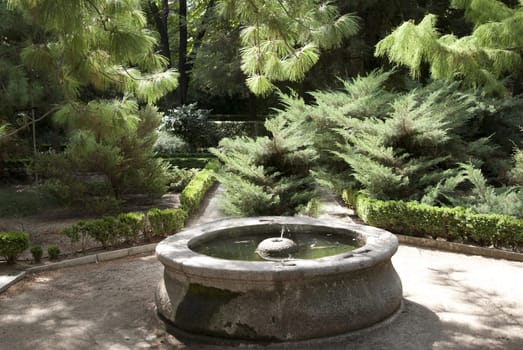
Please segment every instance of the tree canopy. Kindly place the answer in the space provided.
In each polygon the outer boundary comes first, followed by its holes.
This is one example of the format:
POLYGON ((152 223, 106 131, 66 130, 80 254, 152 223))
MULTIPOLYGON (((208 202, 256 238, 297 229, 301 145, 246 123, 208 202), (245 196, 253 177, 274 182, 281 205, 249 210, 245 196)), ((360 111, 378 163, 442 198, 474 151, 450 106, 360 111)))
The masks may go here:
POLYGON ((468 35, 458 36, 452 33, 440 33, 437 26, 437 16, 428 13, 417 25, 412 21, 405 22, 377 44, 375 52, 377 56, 386 56, 393 62, 408 67, 412 76, 417 77, 421 74, 424 64, 428 65, 431 78, 447 80, 461 79, 467 87, 481 87, 491 93, 506 93, 507 89, 503 79, 510 77, 516 77, 521 74, 523 43, 523 7, 521 2, 514 6, 510 6, 501 1, 493 0, 451 0, 451 7, 464 11, 465 19, 473 24, 473 29, 468 35))

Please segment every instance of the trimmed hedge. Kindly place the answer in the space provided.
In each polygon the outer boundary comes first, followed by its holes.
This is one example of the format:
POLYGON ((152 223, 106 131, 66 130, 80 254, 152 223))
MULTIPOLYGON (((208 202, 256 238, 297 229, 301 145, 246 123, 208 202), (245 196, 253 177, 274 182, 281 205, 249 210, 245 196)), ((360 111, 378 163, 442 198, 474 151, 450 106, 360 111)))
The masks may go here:
POLYGON ((80 242, 82 251, 85 252, 88 240, 92 239, 102 244, 104 248, 110 245, 115 245, 122 242, 131 242, 137 239, 139 235, 144 233, 144 214, 139 212, 134 212, 117 215, 117 217, 107 216, 97 219, 84 221, 80 221, 62 231, 63 234, 70 238, 72 242, 80 242))
POLYGON ((185 220, 187 219, 188 215, 186 211, 180 208, 172 209, 162 209, 154 208, 148 211, 147 216, 149 222, 150 228, 151 237, 164 237, 177 231, 183 228, 185 220))
POLYGON ((126 243, 130 243, 134 242, 145 233, 145 215, 140 212, 130 212, 128 213, 123 213, 118 215, 117 218, 122 224, 121 229, 119 233, 126 243))
POLYGON ((211 161, 193 178, 185 188, 180 195, 180 199, 181 207, 189 213, 192 213, 200 204, 204 196, 214 183, 215 181, 215 170, 219 165, 219 161, 211 161))
POLYGON ((6 259, 8 263, 15 263, 17 257, 25 250, 29 247, 29 237, 28 233, 24 232, 0 232, 0 256, 2 256, 6 259))
POLYGON ((56 260, 58 259, 61 252, 60 248, 58 246, 54 245, 50 246, 47 248, 48 254, 50 260, 56 260))
POLYGON ((200 203, 203 197, 215 181, 214 170, 220 164, 216 161, 208 163, 204 169, 200 171, 186 187, 180 196, 181 208, 169 209, 152 208, 146 214, 139 212, 124 213, 117 216, 106 216, 99 219, 81 221, 61 231, 63 234, 70 238, 72 243, 79 242, 84 253, 90 238, 100 243, 104 248, 110 245, 115 245, 122 242, 133 243, 141 239, 148 240, 158 237, 165 237, 181 229, 189 215, 200 203))
POLYGON ((433 238, 443 238, 449 241, 471 242, 482 246, 509 247, 516 249, 523 247, 523 220, 509 216, 496 214, 478 214, 461 207, 450 208, 429 206, 417 202, 387 201, 376 200, 348 190, 344 190, 342 197, 346 204, 354 208, 357 214, 365 223, 394 232, 414 236, 429 236, 433 238))

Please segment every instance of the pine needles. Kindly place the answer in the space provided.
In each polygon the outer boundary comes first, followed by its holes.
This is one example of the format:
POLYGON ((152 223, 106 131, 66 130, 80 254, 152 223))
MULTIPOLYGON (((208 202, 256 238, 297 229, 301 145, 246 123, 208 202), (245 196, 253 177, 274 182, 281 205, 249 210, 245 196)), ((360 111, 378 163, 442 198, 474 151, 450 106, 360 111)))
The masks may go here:
POLYGON ((523 7, 511 8, 497 0, 474 0, 470 1, 454 0, 451 5, 455 8, 465 10, 465 18, 476 26, 470 34, 459 38, 451 34, 441 35, 437 29, 437 20, 435 16, 430 14, 425 16, 419 24, 415 24, 411 21, 405 22, 377 44, 375 52, 375 56, 386 56, 391 61, 409 68, 411 76, 418 78, 423 64, 428 64, 431 78, 450 81, 457 80, 463 81, 466 86, 473 88, 481 87, 488 93, 506 94, 507 91, 501 79, 521 70, 522 65, 521 48, 523 44, 523 7))

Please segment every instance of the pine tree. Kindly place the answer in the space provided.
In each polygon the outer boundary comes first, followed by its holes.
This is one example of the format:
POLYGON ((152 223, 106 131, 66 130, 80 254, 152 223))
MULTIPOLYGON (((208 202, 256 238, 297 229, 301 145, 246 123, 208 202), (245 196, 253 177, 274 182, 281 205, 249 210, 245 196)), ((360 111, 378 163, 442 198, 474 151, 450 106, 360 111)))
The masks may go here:
POLYGON ((247 85, 252 92, 258 95, 265 95, 274 90, 274 82, 281 81, 298 81, 303 79, 305 75, 318 60, 321 50, 339 47, 345 38, 355 34, 359 28, 356 17, 351 14, 340 15, 334 5, 316 0, 269 1, 253 0, 222 0, 217 5, 218 11, 223 18, 237 20, 243 27, 240 35, 242 44, 241 53, 241 69, 247 76, 247 85))
POLYGON ((429 13, 418 25, 409 20, 398 27, 390 34, 377 44, 375 55, 388 57, 390 61, 409 67, 412 77, 419 77, 424 63, 429 65, 431 79, 460 80, 468 87, 482 87, 489 93, 507 94, 507 89, 503 82, 504 77, 517 77, 521 74, 523 42, 523 7, 519 5, 512 7, 500 1, 494 0, 453 0, 450 5, 456 9, 464 10, 465 19, 473 23, 474 27, 470 34, 459 37, 453 34, 440 34, 437 27, 437 18, 429 13))
MULTIPOLYGON (((28 39, 39 41, 45 34, 36 28, 32 27, 26 16, 22 12, 8 10, 6 1, 1 1, 0 6, 0 68, 0 79, 2 88, 0 90, 0 142, 1 146, 0 159, 18 156, 26 157, 29 149, 29 135, 23 131, 33 123, 33 118, 40 119, 42 114, 48 111, 59 96, 52 81, 23 65, 20 55, 28 39)), ((40 127, 44 120, 37 125, 40 127)))
POLYGON ((159 194, 166 169, 154 159, 153 148, 156 137, 156 130, 161 118, 152 104, 177 85, 175 70, 165 69, 167 60, 155 52, 156 40, 146 27, 146 19, 141 9, 139 0, 112 1, 108 0, 44 0, 40 1, 8 0, 10 7, 25 14, 34 26, 46 34, 41 41, 29 42, 21 53, 22 60, 26 66, 57 85, 62 97, 54 108, 54 119, 69 130, 70 136, 66 152, 59 162, 70 161, 69 167, 75 164, 75 160, 84 159, 86 165, 81 167, 79 171, 94 171, 108 176, 115 196, 120 196, 130 189, 143 190, 151 194, 159 194), (149 182, 153 187, 147 188, 149 182))

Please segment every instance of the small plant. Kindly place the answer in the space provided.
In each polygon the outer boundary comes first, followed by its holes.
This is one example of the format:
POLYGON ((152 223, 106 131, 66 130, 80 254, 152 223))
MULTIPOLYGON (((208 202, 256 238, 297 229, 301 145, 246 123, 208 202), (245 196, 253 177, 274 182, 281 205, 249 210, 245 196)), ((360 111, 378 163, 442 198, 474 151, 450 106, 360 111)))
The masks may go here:
POLYGON ((169 190, 177 192, 181 192, 194 177, 199 170, 194 168, 188 169, 181 168, 177 166, 173 166, 168 170, 169 184, 169 190))
POLYGON ((151 232, 152 237, 164 237, 175 232, 180 229, 183 228, 185 220, 187 219, 187 212, 181 208, 171 209, 163 209, 153 208, 147 213, 147 217, 149 221, 151 232))
POLYGON ((121 213, 117 218, 120 223, 121 230, 120 235, 126 242, 131 243, 137 241, 138 237, 142 236, 144 231, 144 213, 138 212, 121 213))
POLYGON ((2 256, 6 259, 8 263, 15 263, 17 257, 25 250, 29 247, 29 237, 28 233, 24 232, 0 232, 0 256, 2 256))
POLYGON ((47 250, 48 252, 49 258, 52 260, 57 260, 61 252, 59 247, 57 246, 49 246, 47 250))
POLYGON ((87 221, 79 221, 73 225, 62 230, 61 233, 66 236, 70 238, 72 246, 75 243, 80 242, 81 249, 82 253, 85 253, 89 237, 89 232, 83 228, 87 225, 87 221))
POLYGON ((31 248, 30 251, 32 255, 34 260, 36 263, 40 262, 43 254, 43 250, 41 246, 40 245, 36 245, 31 248))

